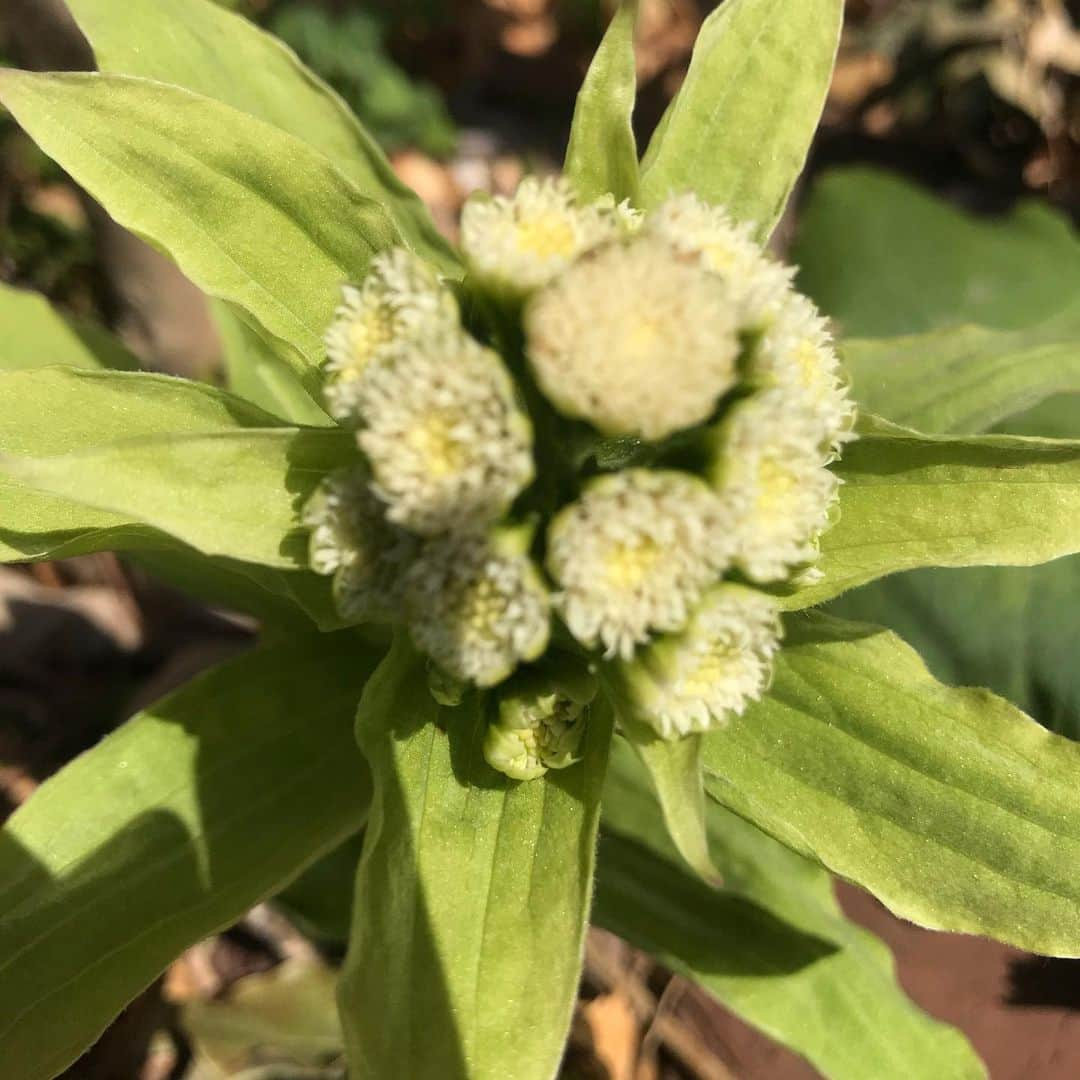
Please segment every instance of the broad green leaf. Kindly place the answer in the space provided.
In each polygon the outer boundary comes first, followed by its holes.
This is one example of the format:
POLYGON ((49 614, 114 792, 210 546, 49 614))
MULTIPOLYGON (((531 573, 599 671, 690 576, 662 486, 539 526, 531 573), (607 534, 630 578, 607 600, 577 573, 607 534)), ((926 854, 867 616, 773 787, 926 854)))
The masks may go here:
POLYGON ((558 1068, 575 998, 593 873, 599 800, 610 736, 610 717, 603 706, 592 709, 583 763, 530 782, 509 781, 485 764, 480 748, 487 721, 476 693, 456 709, 440 709, 429 695, 422 661, 401 637, 366 688, 356 724, 360 743, 372 770, 375 791, 357 883, 352 939, 344 967, 340 997, 350 1072, 362 1077, 405 1076, 418 1080, 549 1080, 558 1068))
POLYGON ((1062 216, 1036 203, 1024 204, 1008 218, 981 219, 966 215, 899 178, 873 169, 857 168, 832 172, 817 182, 803 217, 792 260, 801 267, 799 284, 838 325, 843 335, 854 337, 893 337, 970 323, 997 329, 1030 329, 1074 305, 1080 288, 1080 243, 1071 224, 1062 216))
POLYGON ((401 240, 387 211, 365 195, 321 154, 277 128, 213 100, 149 80, 100 74, 45 75, 0 70, 0 100, 42 149, 84 187, 122 224, 166 250, 202 290, 235 304, 270 334, 294 346, 297 372, 310 390, 317 385, 323 333, 332 316, 342 282, 362 278, 373 255, 401 240))
POLYGON ((821 580, 782 599, 788 609, 808 607, 887 574, 925 566, 1036 565, 1080 550, 1080 442, 992 435, 955 438, 923 436, 896 428, 887 434, 872 432, 847 447, 836 470, 844 482, 840 495, 838 522, 821 538, 821 580))
POLYGON ((222 357, 226 381, 230 390, 274 415, 295 423, 316 426, 333 426, 333 422, 306 391, 281 350, 277 350, 229 304, 223 301, 214 301, 211 307, 222 344, 222 357))
POLYGON ((979 433, 1057 393, 1080 391, 1080 307, 1075 307, 1032 328, 1004 332, 970 324, 901 338, 854 339, 841 342, 841 351, 859 406, 899 424, 928 433, 979 433))
POLYGON ((680 869, 647 790, 647 781, 625 745, 616 740, 604 792, 602 837, 598 863, 595 920, 659 957, 664 964, 701 984, 741 1017, 805 1057, 826 1076, 840 1080, 979 1077, 983 1068, 961 1034, 927 1017, 906 998, 896 980, 891 956, 878 940, 843 917, 826 872, 712 801, 708 807, 709 840, 726 882, 722 890, 711 890, 680 869))
POLYGON ((1037 953, 1076 957, 1080 951, 1080 747, 1045 730, 1010 704, 986 691, 949 689, 933 679, 916 653, 884 629, 817 616, 789 619, 788 636, 769 695, 724 729, 707 735, 704 758, 707 792, 739 815, 842 876, 865 887, 899 916, 930 928, 987 935, 1037 953))
POLYGON ((370 797, 370 782, 352 737, 351 716, 376 657, 353 634, 292 639, 287 645, 259 651, 211 672, 136 717, 41 786, 0 831, 0 1055, 6 1075, 24 1080, 49 1080, 95 1041, 114 1016, 185 948, 229 924, 355 830, 370 797))
MULTIPOLYGON (((0 458, 46 457, 97 448, 120 440, 175 432, 202 435, 234 432, 249 427, 267 427, 281 422, 246 402, 205 385, 155 374, 100 372, 55 368, 34 371, 0 372, 0 458)), ((63 557, 98 550, 143 547, 154 541, 155 534, 128 517, 90 509, 81 504, 31 489, 0 473, 0 561, 63 557)))
POLYGON ((636 73, 634 40, 639 0, 622 0, 594 57, 578 96, 564 169, 580 198, 591 201, 609 193, 618 201, 625 199, 637 203, 639 182, 637 150, 632 121, 636 92, 636 73))
POLYGON ((93 48, 100 70, 173 84, 228 104, 287 132, 324 154, 363 194, 386 206, 411 247, 448 273, 458 273, 458 263, 448 244, 441 238, 419 198, 397 178, 378 145, 335 92, 304 65, 282 42, 243 18, 225 11, 207 0, 134 0, 119 6, 114 0, 67 0, 69 8, 93 48))
POLYGON ((41 294, 0 284, 0 371, 36 368, 54 365, 64 365, 83 368, 137 369, 138 364, 136 360, 120 341, 103 328, 66 317, 53 308, 41 294))
POLYGON ((711 859, 705 825, 705 799, 701 761, 702 741, 699 735, 672 740, 663 740, 646 725, 620 716, 621 726, 644 765, 655 791, 669 836, 684 860, 706 883, 715 886, 722 884, 722 876, 711 859))
MULTIPOLYGON (((1080 277, 1077 265, 1078 242, 1071 226, 1045 209, 1029 206, 1008 218, 984 220, 964 215, 897 179, 859 170, 828 175, 811 195, 798 254, 804 283, 839 322, 864 333, 889 333, 939 324, 943 329, 906 339, 842 342, 860 403, 891 419, 925 430, 975 430, 996 423, 1008 433, 1080 438, 1080 396, 1061 395, 1018 417, 1014 412, 1050 389, 1075 387, 1078 328, 1073 305, 1080 277), (949 327, 949 323, 973 318, 1011 328, 949 327), (907 271, 891 262, 896 252, 909 261, 907 271)), ((1080 559, 1073 557, 1035 568, 924 569, 886 579, 847 594, 833 608, 840 615, 888 625, 917 648, 937 677, 953 685, 987 685, 1056 730, 1080 737, 1080 678, 1070 650, 1080 631, 1072 599, 1080 595, 1080 559)))
POLYGON ((661 142, 649 149, 642 179, 642 202, 650 208, 673 194, 691 189, 707 202, 724 205, 737 220, 755 223, 761 238, 767 237, 780 216, 802 168, 819 121, 831 78, 843 15, 843 0, 727 0, 706 20, 697 39, 687 76, 657 135, 661 142))
MULTIPOLYGON (((1080 557, 1072 556, 1042 566, 1027 568, 928 569, 890 577, 844 595, 832 607, 842 617, 876 622, 889 627, 916 648, 936 677, 949 684, 986 686, 1005 697, 1053 730, 1080 740, 1080 671, 1074 661, 1075 644, 1080 634, 1077 600, 1080 596, 1080 557)), ((1063 395, 1005 423, 1009 432, 1080 437, 1080 395, 1063 395)))
MULTIPOLYGON (((156 578, 209 604, 249 614, 259 619, 264 628, 293 632, 311 632, 314 627, 324 631, 339 630, 345 625, 335 610, 327 579, 308 572, 279 570, 223 558, 211 558, 154 530, 147 529, 141 542, 124 543, 123 535, 110 534, 95 539, 106 540, 111 535, 115 542, 95 549, 115 550, 156 578)), ((84 537, 83 547, 95 550, 84 537)))
POLYGON ((203 553, 285 570, 307 566, 307 532, 299 521, 303 505, 325 473, 356 459, 355 442, 347 432, 318 429, 276 428, 239 430, 206 435, 152 435, 59 456, 0 460, 0 471, 38 490, 152 526, 203 553))

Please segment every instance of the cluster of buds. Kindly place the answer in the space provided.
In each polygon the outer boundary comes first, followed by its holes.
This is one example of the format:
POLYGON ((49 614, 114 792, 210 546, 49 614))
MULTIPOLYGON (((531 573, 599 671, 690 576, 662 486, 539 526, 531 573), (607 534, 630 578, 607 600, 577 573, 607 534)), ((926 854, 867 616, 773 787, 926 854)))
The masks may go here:
POLYGON ((792 272, 760 250, 750 231, 691 195, 674 197, 647 216, 607 199, 582 206, 564 182, 526 180, 513 197, 473 198, 464 211, 461 242, 470 274, 455 291, 404 249, 382 254, 361 286, 348 288, 327 337, 325 401, 333 417, 356 431, 360 463, 326 478, 306 508, 313 570, 333 576, 335 600, 344 618, 402 623, 431 662, 441 701, 448 687, 491 689, 486 758, 509 776, 525 779, 574 762, 597 684, 609 691, 619 710, 669 738, 709 729, 740 713, 767 688, 781 630, 769 587, 811 573, 817 545, 836 501, 837 481, 828 467, 852 432, 853 411, 824 320, 792 286, 792 272))

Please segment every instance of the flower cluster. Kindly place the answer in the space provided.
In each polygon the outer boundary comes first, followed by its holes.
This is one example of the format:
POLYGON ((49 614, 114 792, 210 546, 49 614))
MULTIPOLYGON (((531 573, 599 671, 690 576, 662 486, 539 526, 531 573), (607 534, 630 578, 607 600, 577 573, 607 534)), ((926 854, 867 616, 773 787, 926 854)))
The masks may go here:
POLYGON ((709 729, 742 711, 767 688, 781 630, 775 603, 763 589, 812 572, 819 538, 830 522, 838 487, 829 466, 850 436, 854 415, 824 319, 792 286, 792 272, 762 251, 750 231, 690 194, 673 198, 646 216, 606 198, 583 206, 561 180, 526 180, 512 198, 475 198, 466 206, 461 239, 468 275, 456 293, 414 256, 400 249, 378 256, 360 287, 349 287, 327 335, 325 401, 334 418, 355 430, 360 463, 326 478, 305 509, 314 571, 333 576, 336 601, 344 618, 402 623, 435 666, 440 684, 494 688, 485 756, 508 776, 525 779, 575 761, 598 676, 621 710, 668 738, 709 729), (552 637, 561 643, 554 675, 552 637))

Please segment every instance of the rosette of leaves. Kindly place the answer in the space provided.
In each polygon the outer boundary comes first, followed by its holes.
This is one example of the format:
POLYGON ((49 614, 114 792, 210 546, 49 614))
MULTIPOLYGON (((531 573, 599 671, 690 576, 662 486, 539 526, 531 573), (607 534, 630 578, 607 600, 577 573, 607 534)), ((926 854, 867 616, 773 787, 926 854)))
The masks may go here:
MULTIPOLYGON (((928 434, 863 415, 840 457, 781 487, 777 521, 828 473, 837 505, 777 573, 753 535, 720 568, 707 557, 674 581, 700 581, 701 594, 632 632, 572 614, 568 598, 609 497, 687 518, 726 483, 714 449, 741 408, 767 392, 752 373, 776 323, 744 322, 722 271, 659 228, 676 207, 730 227, 756 252, 780 214, 804 160, 827 90, 842 16, 840 0, 728 0, 704 23, 686 81, 640 162, 632 137, 634 4, 620 6, 581 89, 560 199, 603 231, 547 280, 504 281, 494 239, 453 251, 341 101, 274 39, 206 0, 69 0, 101 69, 88 75, 0 72, 0 98, 28 134, 117 218, 167 252, 218 305, 231 390, 114 368, 116 354, 32 300, 3 294, 25 320, 23 354, 0 356, 0 557, 16 562, 104 550, 126 551, 192 591, 261 617, 265 643, 146 710, 40 787, 0 834, 0 1061, 19 1080, 59 1074, 181 950, 281 889, 364 827, 338 1004, 351 1076, 549 1078, 559 1066, 590 916, 681 970, 830 1076, 979 1076, 982 1068, 965 1040, 906 1001, 881 945, 845 921, 830 893, 830 873, 858 882, 900 915, 934 928, 980 933, 1048 955, 1080 955, 1080 751, 988 692, 943 687, 893 634, 812 610, 848 589, 902 570, 933 566, 1035 565, 1080 550, 1080 443, 1003 435, 928 434), (669 730, 648 681, 612 678, 612 664, 644 661, 652 680, 671 672, 673 635, 708 636, 731 623, 725 608, 701 607, 717 587, 756 604, 734 637, 759 658, 744 700, 697 706, 669 730), (511 663, 460 664, 441 614, 460 612, 461 582, 506 565, 530 631, 511 635, 511 663), (417 281, 452 347, 379 351, 377 380, 341 386, 350 356, 336 345, 407 335, 412 315, 402 306, 353 321, 383 284, 417 281), (495 442, 471 441, 490 483, 454 473, 458 432, 470 423, 495 442), (649 330, 627 321, 656 310, 677 349, 649 371, 649 330), (597 264, 642 293, 616 296, 573 284, 597 264), (649 300, 678 278, 681 310, 712 313, 677 325, 649 300), (456 483, 441 486, 400 458, 426 446, 456 483), (382 536, 377 552, 388 591, 364 592, 363 553, 382 536), (438 420, 417 434, 397 422, 414 400, 438 420), (617 381, 620 358, 657 388, 650 398, 617 381), (612 304, 627 314, 611 331, 610 356, 596 333, 612 304), (707 377, 702 401, 685 389, 690 368, 707 377), (561 363, 585 340, 594 366, 561 363), (575 336, 559 315, 584 296, 575 336), (424 572, 413 575, 414 549, 435 543, 424 572), (478 548, 470 529, 480 520, 497 534, 478 548), (693 352, 703 325, 722 349, 693 352)), ((530 231, 539 251, 566 254, 564 229, 530 231)), ((648 559, 613 563, 651 585, 648 559)), ((829 355, 823 328, 807 313, 817 356, 829 355)), ((799 433, 795 418, 774 428, 776 444, 799 433)), ((469 610, 485 625, 491 609, 482 595, 469 610)))

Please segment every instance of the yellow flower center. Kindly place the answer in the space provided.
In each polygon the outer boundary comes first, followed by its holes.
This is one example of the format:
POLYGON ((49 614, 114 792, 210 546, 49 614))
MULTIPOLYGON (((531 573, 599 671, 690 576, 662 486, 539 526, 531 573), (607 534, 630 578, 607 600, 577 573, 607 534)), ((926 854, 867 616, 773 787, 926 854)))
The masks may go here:
POLYGON ((577 242, 575 230, 565 216, 552 212, 519 221, 516 234, 518 246, 521 250, 545 259, 571 256, 575 253, 577 242))
POLYGON ((641 316, 632 320, 624 330, 622 336, 622 347, 619 351, 627 357, 638 358, 646 357, 653 354, 661 343, 662 330, 663 326, 662 322, 654 317, 641 316))
POLYGON ((442 478, 460 471, 465 465, 465 450, 453 433, 452 418, 440 412, 426 415, 406 433, 405 444, 423 458, 426 471, 434 478, 442 478))
POLYGON ((728 679, 734 662, 739 658, 739 651, 729 646, 717 644, 697 658, 697 662, 690 671, 684 674, 681 680, 680 691, 682 695, 697 698, 708 698, 713 692, 715 687, 728 679))
POLYGON ((817 349, 811 341, 802 341, 795 351, 795 358, 797 362, 801 381, 804 387, 808 389, 819 387, 823 372, 821 358, 817 349))
POLYGON ((393 322, 389 313, 380 307, 376 307, 354 320, 348 330, 349 354, 350 365, 340 373, 344 378, 357 378, 362 374, 379 348, 393 340, 393 322))
POLYGON ((481 578, 462 594, 459 610, 461 624, 477 635, 489 635, 493 626, 505 607, 505 599, 490 580, 481 578))
POLYGON ((614 547, 606 559, 606 579, 611 586, 617 589, 631 590, 637 588, 652 571, 661 554, 661 549, 654 541, 646 539, 632 544, 620 544, 614 547))
POLYGON ((775 459, 767 457, 761 461, 758 471, 758 489, 755 504, 755 510, 760 517, 777 518, 786 512, 788 498, 796 487, 797 479, 793 472, 775 459))
POLYGON ((712 272, 723 273, 732 270, 735 262, 735 253, 729 244, 722 242, 714 242, 703 246, 702 251, 706 265, 712 272))

